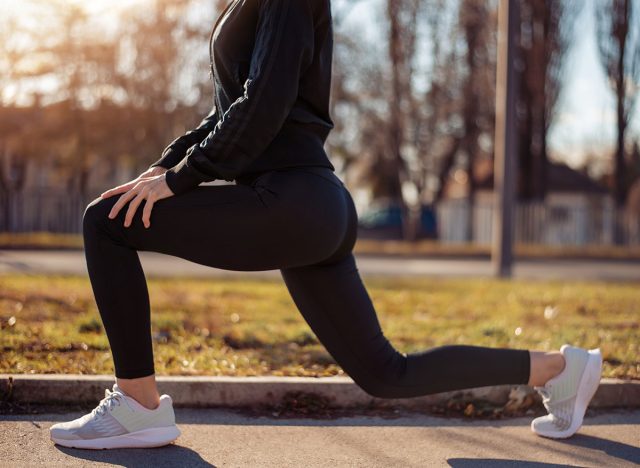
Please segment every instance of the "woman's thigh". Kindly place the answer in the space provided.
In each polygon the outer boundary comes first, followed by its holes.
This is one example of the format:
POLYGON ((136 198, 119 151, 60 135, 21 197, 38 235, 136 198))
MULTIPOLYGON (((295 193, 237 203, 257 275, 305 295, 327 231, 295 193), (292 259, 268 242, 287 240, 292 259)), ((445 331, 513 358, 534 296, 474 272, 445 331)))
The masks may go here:
POLYGON ((269 270, 299 266, 320 262, 344 248, 348 230, 353 228, 352 212, 348 204, 351 200, 345 188, 315 174, 296 169, 265 172, 251 184, 200 186, 186 193, 157 201, 152 208, 149 229, 143 226, 141 215, 146 200, 139 205, 129 227, 124 227, 124 220, 129 204, 125 204, 114 220, 107 217, 119 194, 105 199, 97 198, 86 207, 84 221, 98 224, 114 241, 140 251, 154 251, 179 257, 201 264, 224 269, 243 271, 269 270))

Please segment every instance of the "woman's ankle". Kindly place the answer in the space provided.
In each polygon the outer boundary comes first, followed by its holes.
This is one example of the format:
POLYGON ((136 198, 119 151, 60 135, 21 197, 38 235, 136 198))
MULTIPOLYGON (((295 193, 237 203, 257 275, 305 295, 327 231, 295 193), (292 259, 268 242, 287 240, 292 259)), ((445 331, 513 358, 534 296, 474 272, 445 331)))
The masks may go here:
POLYGON ((155 378, 155 374, 139 378, 130 379, 116 378, 117 386, 128 396, 129 396, 146 408, 152 410, 157 408, 159 404, 159 394, 155 378))
POLYGON ((530 379, 527 385, 534 386, 544 386, 547 381, 557 376, 564 370, 566 363, 563 355, 558 351, 552 351, 548 352, 542 351, 530 351, 531 365, 530 379))

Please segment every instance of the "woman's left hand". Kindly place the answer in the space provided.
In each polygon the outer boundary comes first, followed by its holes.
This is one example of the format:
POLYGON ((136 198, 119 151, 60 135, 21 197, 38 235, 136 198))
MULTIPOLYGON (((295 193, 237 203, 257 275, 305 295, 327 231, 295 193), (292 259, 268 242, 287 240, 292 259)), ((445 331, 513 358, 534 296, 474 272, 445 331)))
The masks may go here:
POLYGON ((165 179, 165 173, 160 173, 162 174, 145 177, 144 174, 134 180, 106 191, 101 194, 101 198, 107 198, 119 193, 124 193, 118 200, 112 208, 108 216, 111 219, 115 218, 122 207, 131 200, 125 217, 124 226, 129 227, 136 211, 141 202, 146 199, 146 202, 142 214, 142 220, 146 229, 150 226, 150 217, 153 205, 156 201, 173 196, 175 195, 169 188, 165 179))

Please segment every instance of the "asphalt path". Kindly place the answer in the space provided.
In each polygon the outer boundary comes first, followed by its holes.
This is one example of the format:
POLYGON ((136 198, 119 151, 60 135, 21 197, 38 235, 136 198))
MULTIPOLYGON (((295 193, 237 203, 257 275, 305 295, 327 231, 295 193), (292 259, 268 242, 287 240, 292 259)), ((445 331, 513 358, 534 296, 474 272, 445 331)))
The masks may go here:
POLYGON ((497 420, 469 420, 403 412, 393 417, 355 415, 331 419, 297 418, 293 419, 251 415, 228 409, 178 409, 175 420, 183 433, 175 442, 165 447, 145 449, 82 450, 55 445, 49 438, 49 428, 53 423, 79 417, 82 412, 40 414, 36 415, 0 415, 0 466, 13 467, 49 466, 72 467, 106 466, 141 467, 452 467, 502 467, 506 468, 541 467, 631 467, 640 465, 640 410, 588 410, 583 426, 570 438, 562 440, 539 437, 530 431, 530 416, 497 420))
MULTIPOLYGON (((489 277, 493 275, 491 261, 482 259, 409 258, 363 254, 355 256, 358 268, 362 276, 420 276, 443 277, 489 277)), ((629 281, 634 282, 640 281, 640 261, 610 260, 576 260, 537 259, 518 261, 514 266, 513 277, 529 279, 629 281)), ((88 275, 83 250, 0 250, 0 273, 17 273, 34 274, 43 273, 88 275)), ((147 277, 158 276, 178 276, 209 277, 242 275, 280 277, 279 270, 244 272, 219 269, 199 264, 181 258, 155 252, 141 251, 139 256, 147 277)))

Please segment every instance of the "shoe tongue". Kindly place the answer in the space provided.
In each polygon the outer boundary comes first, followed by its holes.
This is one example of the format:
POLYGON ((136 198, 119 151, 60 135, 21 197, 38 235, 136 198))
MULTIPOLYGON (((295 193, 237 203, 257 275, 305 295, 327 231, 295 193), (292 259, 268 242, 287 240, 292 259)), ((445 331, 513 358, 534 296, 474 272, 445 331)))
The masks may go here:
POLYGON ((116 392, 116 391, 124 395, 128 399, 129 403, 133 405, 136 408, 145 411, 152 411, 141 404, 134 398, 130 395, 123 391, 117 384, 118 383, 114 383, 113 387, 113 391, 116 392))
POLYGON ((117 392, 122 394, 123 395, 127 398, 129 402, 134 402, 134 404, 138 404, 137 400, 135 400, 132 396, 127 393, 115 383, 112 388, 113 392, 117 392))

